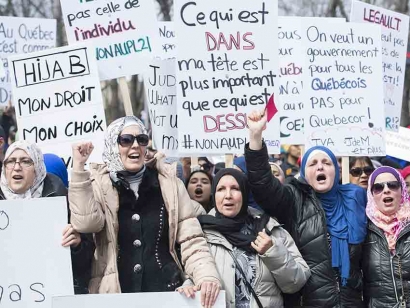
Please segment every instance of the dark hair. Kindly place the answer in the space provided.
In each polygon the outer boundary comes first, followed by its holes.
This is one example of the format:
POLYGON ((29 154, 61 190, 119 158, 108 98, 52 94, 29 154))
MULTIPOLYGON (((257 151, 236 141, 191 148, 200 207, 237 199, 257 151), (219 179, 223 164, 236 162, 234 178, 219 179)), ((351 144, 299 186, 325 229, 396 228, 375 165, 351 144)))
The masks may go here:
MULTIPOLYGON (((194 174, 199 173, 201 173, 207 176, 210 182, 211 187, 211 191, 212 189, 213 178, 208 173, 203 170, 195 170, 194 172, 193 170, 187 179, 186 178, 185 185, 187 189, 190 181, 190 180, 194 174)), ((208 207, 202 206, 205 210, 208 213, 214 206, 212 203, 212 190, 211 193, 209 200, 208 207)))
POLYGON ((215 175, 221 170, 225 168, 225 163, 223 162, 219 162, 221 163, 217 163, 215 166, 215 170, 214 173, 215 175))
POLYGON ((214 164, 213 163, 209 161, 207 157, 198 157, 198 161, 204 160, 202 161, 204 161, 208 164, 212 166, 214 166, 214 164))
POLYGON ((351 169, 356 163, 356 162, 360 161, 365 163, 370 166, 373 167, 373 164, 370 158, 366 156, 361 156, 357 157, 350 157, 349 160, 349 169, 351 169))
POLYGON ((190 180, 194 174, 199 173, 199 172, 202 173, 207 176, 210 181, 211 186, 212 186, 213 178, 208 173, 203 170, 194 170, 196 171, 192 171, 188 178, 186 180, 185 184, 186 188, 188 187, 190 180))

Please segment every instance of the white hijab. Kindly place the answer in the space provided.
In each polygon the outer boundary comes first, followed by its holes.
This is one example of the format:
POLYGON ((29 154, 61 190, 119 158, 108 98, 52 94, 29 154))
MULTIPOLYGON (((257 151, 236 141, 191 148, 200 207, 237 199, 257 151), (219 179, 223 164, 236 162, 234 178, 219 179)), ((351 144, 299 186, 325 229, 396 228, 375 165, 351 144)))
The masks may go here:
POLYGON ((4 165, 1 173, 0 183, 0 187, 4 195, 7 200, 20 199, 25 199, 38 198, 42 196, 42 193, 44 184, 44 180, 47 174, 43 156, 42 152, 36 144, 25 141, 18 141, 10 145, 5 155, 4 161, 6 161, 15 150, 20 149, 26 152, 33 161, 34 163, 34 168, 35 176, 33 184, 26 192, 22 194, 18 194, 11 190, 11 189, 8 185, 6 177, 6 169, 4 165))

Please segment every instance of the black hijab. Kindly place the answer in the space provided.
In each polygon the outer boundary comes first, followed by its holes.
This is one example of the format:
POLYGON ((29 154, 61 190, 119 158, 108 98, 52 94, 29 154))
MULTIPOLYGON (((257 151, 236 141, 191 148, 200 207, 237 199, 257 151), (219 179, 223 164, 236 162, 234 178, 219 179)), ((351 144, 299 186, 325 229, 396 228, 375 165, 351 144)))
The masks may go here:
POLYGON ((248 215, 248 203, 249 187, 246 175, 235 169, 227 168, 219 171, 214 177, 212 185, 212 198, 216 212, 215 216, 207 215, 202 215, 198 217, 199 222, 204 230, 214 230, 219 232, 235 247, 237 247, 249 252, 256 253, 251 244, 256 238, 258 234, 266 225, 270 218, 265 213, 259 218, 254 218, 248 215), (242 193, 242 206, 240 212, 235 217, 231 218, 225 216, 218 211, 215 200, 215 195, 217 186, 222 177, 227 175, 234 177, 237 182, 242 193), (245 234, 240 231, 247 225, 252 226, 250 234, 245 234))

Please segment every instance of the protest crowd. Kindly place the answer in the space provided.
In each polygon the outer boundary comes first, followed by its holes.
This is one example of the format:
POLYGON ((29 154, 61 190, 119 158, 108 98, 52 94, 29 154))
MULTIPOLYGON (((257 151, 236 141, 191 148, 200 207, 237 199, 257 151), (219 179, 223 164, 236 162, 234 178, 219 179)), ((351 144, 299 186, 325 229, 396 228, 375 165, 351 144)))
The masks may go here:
MULTIPOLYGON (((289 307, 343 307, 410 308, 410 127, 399 127, 402 98, 409 17, 356 0, 352 1, 351 21, 324 18, 287 18, 278 16, 277 1, 228 1, 175 1, 175 22, 158 26, 152 1, 84 1, 60 0, 69 46, 54 48, 55 21, 44 21, 37 44, 47 44, 32 53, 14 51, 6 55, 8 66, 0 70, 0 84, 6 75, 12 96, 0 106, 0 307, 57 308, 82 307, 218 307, 241 308, 289 307), (106 124, 100 81, 118 78, 126 115, 106 124), (148 119, 133 114, 125 76, 140 74, 144 81, 148 119), (162 45, 162 53, 154 50, 162 45)), ((23 19, 0 16, 0 37, 6 25, 18 27, 20 36, 23 19)), ((24 20, 24 29, 36 26, 41 20, 24 20)))

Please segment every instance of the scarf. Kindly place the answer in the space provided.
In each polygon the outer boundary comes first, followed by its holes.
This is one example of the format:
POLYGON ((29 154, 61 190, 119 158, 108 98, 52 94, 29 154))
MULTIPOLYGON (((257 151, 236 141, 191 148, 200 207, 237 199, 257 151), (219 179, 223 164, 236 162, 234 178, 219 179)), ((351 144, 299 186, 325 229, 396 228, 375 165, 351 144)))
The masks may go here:
POLYGON ((333 185, 330 191, 325 193, 315 193, 320 201, 326 216, 327 228, 331 238, 332 256, 332 267, 337 268, 341 274, 342 285, 346 286, 350 273, 350 257, 348 244, 358 244, 364 241, 366 234, 367 221, 365 211, 366 197, 365 190, 353 184, 339 185, 339 170, 336 157, 327 147, 317 146, 308 150, 302 159, 301 170, 301 176, 305 181, 309 183, 305 176, 306 167, 308 163, 316 154, 321 152, 327 155, 332 161, 335 171, 335 176, 333 185))
POLYGON ((247 177, 242 172, 235 169, 227 168, 219 171, 213 179, 212 188, 212 198, 215 208, 216 213, 215 216, 207 215, 202 215, 198 217, 199 222, 204 230, 214 230, 220 232, 232 246, 239 248, 251 253, 256 253, 250 243, 256 240, 257 235, 266 225, 270 217, 264 214, 259 218, 253 218, 248 215, 248 195, 249 191, 247 177), (224 175, 230 175, 234 177, 238 183, 242 194, 242 206, 239 213, 233 218, 226 217, 219 212, 215 200, 215 194, 218 183, 224 175), (245 234, 240 231, 247 225, 253 226, 252 227, 250 234, 245 234))
POLYGON ((51 173, 57 176, 61 179, 64 184, 65 187, 68 188, 68 175, 67 168, 64 163, 62 159, 58 156, 54 154, 44 154, 44 162, 48 173, 51 173))
POLYGON ((130 187, 133 191, 138 201, 138 190, 142 180, 145 169, 145 164, 140 171, 135 173, 127 171, 122 163, 119 151, 118 137, 125 128, 134 125, 139 127, 142 134, 148 134, 144 125, 136 116, 127 116, 118 119, 111 123, 107 128, 105 136, 105 144, 103 154, 103 161, 106 165, 109 172, 111 180, 114 186, 118 188, 121 185, 125 186, 128 190, 130 187))
POLYGON ((389 249, 392 253, 395 251, 396 242, 400 233, 410 222, 410 211, 409 196, 407 192, 406 184, 403 178, 399 172, 393 168, 384 166, 385 167, 380 167, 375 170, 369 179, 369 184, 367 192, 368 202, 367 201, 366 213, 369 219, 379 228, 384 231, 388 243, 389 249), (399 209, 394 215, 388 216, 384 214, 379 210, 372 194, 371 189, 378 175, 383 173, 391 173, 401 184, 401 200, 399 209))
POLYGON ((35 177, 32 185, 26 192, 22 194, 18 194, 11 190, 11 189, 8 185, 6 177, 6 169, 4 166, 1 173, 0 187, 4 195, 7 200, 18 199, 25 199, 38 198, 42 196, 42 193, 44 184, 44 180, 47 174, 45 165, 43 155, 39 147, 34 143, 30 143, 26 141, 17 141, 9 146, 5 155, 4 160, 7 160, 14 151, 18 149, 25 151, 34 162, 34 167, 35 177))
MULTIPOLYGON (((247 176, 248 173, 245 158, 245 156, 239 156, 241 157, 236 157, 234 160, 234 166, 235 166, 242 170, 243 173, 247 176)), ((262 208, 258 205, 254 199, 253 195, 251 191, 249 191, 248 194, 248 204, 249 206, 258 210, 262 212, 264 212, 262 208)))

